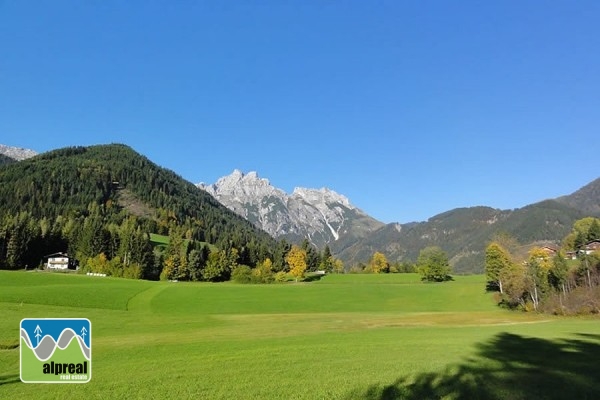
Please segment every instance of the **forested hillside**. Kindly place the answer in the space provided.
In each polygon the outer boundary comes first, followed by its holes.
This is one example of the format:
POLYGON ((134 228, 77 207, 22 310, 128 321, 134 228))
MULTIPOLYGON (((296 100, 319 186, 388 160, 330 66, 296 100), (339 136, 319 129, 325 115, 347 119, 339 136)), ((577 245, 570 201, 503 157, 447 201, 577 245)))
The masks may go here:
POLYGON ((563 196, 557 199, 557 201, 569 206, 583 211, 586 215, 600 217, 600 177, 575 192, 567 196, 563 196))
POLYGON ((113 144, 85 147, 73 147, 56 150, 0 168, 0 267, 10 269, 39 265, 44 255, 60 251, 68 253, 87 265, 90 259, 105 263, 115 259, 125 268, 133 266, 138 277, 157 278, 168 259, 175 275, 183 270, 190 275, 189 255, 193 254, 195 273, 200 274, 207 261, 208 251, 204 244, 209 243, 230 256, 235 253, 236 262, 253 265, 271 255, 277 244, 270 236, 216 202, 212 197, 172 172, 158 166, 125 145, 113 144), (150 241, 150 233, 169 235, 174 243, 162 255, 153 250, 150 241))
POLYGON ((576 220, 586 215, 580 211, 554 200, 547 200, 514 210, 502 210, 485 207, 458 208, 432 217, 428 221, 402 226, 391 224, 380 229, 367 238, 344 250, 339 257, 351 263, 368 259, 376 251, 381 251, 392 261, 415 262, 420 250, 428 246, 439 246, 449 254, 455 273, 483 273, 484 248, 494 236, 501 233, 509 234, 522 244, 529 244, 541 241, 560 242, 569 231, 576 220))

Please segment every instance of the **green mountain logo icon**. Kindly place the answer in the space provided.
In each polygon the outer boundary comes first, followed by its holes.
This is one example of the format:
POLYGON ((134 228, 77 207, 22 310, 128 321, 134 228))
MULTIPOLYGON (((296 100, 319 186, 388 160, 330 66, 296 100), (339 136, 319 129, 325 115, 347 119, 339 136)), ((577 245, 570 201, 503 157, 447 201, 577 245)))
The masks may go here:
POLYGON ((28 383, 87 383, 91 378, 91 323, 86 319, 23 319, 21 323, 20 333, 21 349, 21 381, 28 383))

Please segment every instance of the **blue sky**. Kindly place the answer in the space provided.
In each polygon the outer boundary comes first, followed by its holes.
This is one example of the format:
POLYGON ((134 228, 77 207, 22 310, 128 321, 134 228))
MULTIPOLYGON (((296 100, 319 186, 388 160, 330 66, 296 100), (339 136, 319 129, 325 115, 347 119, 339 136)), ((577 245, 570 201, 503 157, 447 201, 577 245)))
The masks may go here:
POLYGON ((481 205, 510 209, 572 192, 598 177, 600 109, 600 2, 594 1, 212 1, 0 1, 0 143, 43 151, 74 145, 123 143, 193 182, 212 182, 236 169, 255 171, 289 193, 296 187, 329 187, 347 196, 358 207, 384 222, 423 220, 451 208, 481 205))

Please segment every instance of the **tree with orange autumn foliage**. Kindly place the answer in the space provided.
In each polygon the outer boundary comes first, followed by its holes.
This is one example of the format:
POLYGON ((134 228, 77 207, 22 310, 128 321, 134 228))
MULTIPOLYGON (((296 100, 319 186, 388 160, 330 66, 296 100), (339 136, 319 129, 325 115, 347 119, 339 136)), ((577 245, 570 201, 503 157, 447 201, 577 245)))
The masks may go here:
POLYGON ((290 272, 295 278, 296 282, 298 282, 298 279, 304 276, 304 272, 306 271, 307 267, 307 262, 306 260, 307 256, 307 252, 303 249, 295 245, 290 249, 285 259, 289 266, 290 272))

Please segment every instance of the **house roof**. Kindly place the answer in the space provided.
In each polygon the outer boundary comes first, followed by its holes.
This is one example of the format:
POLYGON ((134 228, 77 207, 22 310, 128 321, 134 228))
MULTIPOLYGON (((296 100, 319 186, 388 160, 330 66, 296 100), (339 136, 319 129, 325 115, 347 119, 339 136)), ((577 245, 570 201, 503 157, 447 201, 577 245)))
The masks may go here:
POLYGON ((44 256, 44 258, 59 257, 67 257, 68 259, 68 255, 66 253, 58 252, 56 253, 54 253, 44 256))

